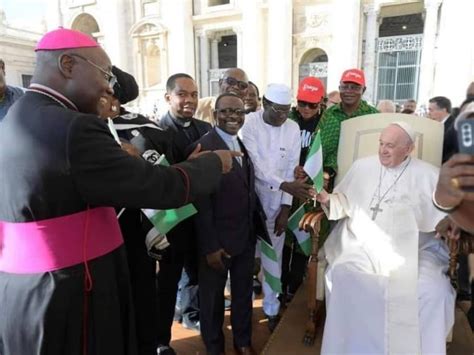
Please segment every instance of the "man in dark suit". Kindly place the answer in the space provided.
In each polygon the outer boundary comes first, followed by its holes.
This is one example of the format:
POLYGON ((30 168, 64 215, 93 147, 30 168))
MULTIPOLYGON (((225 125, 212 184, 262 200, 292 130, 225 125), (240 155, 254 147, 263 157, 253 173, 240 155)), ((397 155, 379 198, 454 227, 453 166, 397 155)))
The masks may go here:
MULTIPOLYGON (((169 251, 160 262, 160 269, 157 276, 158 308, 159 315, 158 342, 158 354, 171 355, 175 353, 169 345, 171 338, 171 329, 176 306, 184 327, 199 330, 198 269, 198 258, 196 250, 196 239, 192 217, 179 224, 166 235, 170 244, 169 251), (176 305, 178 283, 183 273, 183 279, 181 283, 181 303, 176 305)), ((167 91, 165 98, 169 105, 169 111, 159 120, 159 126, 164 129, 170 134, 173 164, 187 159, 186 148, 212 129, 209 123, 198 120, 193 117, 196 110, 198 99, 198 92, 196 84, 192 77, 183 73, 171 75, 167 82, 167 91)))
POLYGON ((244 146, 236 134, 244 123, 245 112, 243 100, 233 94, 227 93, 221 95, 216 99, 214 115, 217 125, 214 129, 197 141, 203 150, 216 149, 227 149, 240 151, 245 155, 235 159, 232 171, 222 179, 219 187, 213 195, 204 197, 195 202, 199 212, 195 219, 201 257, 199 268, 199 281, 201 334, 209 354, 224 354, 224 335, 222 329, 224 317, 224 289, 228 273, 230 272, 232 302, 231 307, 231 320, 234 348, 238 354, 254 354, 251 346, 252 290, 255 246, 255 237, 253 219, 256 203, 253 166, 244 146))
POLYGON ((444 136, 443 151, 442 162, 446 161, 449 157, 449 148, 452 143, 449 138, 451 135, 447 134, 452 128, 454 122, 454 118, 451 114, 452 107, 451 102, 448 98, 441 96, 436 96, 429 100, 428 114, 429 118, 444 124, 444 136))

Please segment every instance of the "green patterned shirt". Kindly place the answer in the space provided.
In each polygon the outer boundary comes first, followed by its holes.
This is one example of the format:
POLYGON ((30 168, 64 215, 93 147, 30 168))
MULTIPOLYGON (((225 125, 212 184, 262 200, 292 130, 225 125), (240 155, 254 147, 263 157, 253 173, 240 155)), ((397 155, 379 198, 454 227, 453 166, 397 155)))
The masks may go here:
POLYGON ((362 99, 356 111, 349 116, 341 109, 341 104, 337 104, 327 109, 323 114, 318 126, 321 133, 321 142, 323 153, 323 164, 324 168, 331 168, 337 171, 337 156, 340 132, 341 122, 350 118, 356 117, 364 115, 378 113, 378 111, 375 107, 371 106, 365 101, 362 99))

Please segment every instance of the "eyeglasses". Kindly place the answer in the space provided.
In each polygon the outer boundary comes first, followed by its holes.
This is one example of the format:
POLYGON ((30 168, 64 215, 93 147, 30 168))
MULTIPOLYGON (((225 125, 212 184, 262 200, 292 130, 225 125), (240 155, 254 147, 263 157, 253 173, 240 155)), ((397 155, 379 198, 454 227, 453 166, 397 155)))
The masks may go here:
POLYGON ((229 86, 239 86, 237 87, 241 90, 246 90, 248 87, 249 86, 247 82, 237 80, 237 79, 231 77, 227 77, 223 79, 229 86))
POLYGON ((114 86, 117 82, 117 77, 111 72, 105 70, 90 60, 81 55, 74 53, 70 53, 69 56, 80 58, 97 69, 102 73, 104 74, 105 81, 106 80, 109 84, 109 86, 113 88, 114 86))
POLYGON ((313 110, 318 108, 319 104, 320 103, 312 103, 304 101, 298 101, 297 103, 298 107, 302 108, 307 107, 313 110))
POLYGON ((217 109, 216 112, 221 114, 225 116, 230 116, 234 114, 238 115, 236 116, 241 116, 245 115, 245 111, 241 109, 225 108, 223 109, 217 109))
POLYGON ((358 92, 362 91, 363 87, 359 85, 355 84, 340 84, 339 89, 341 91, 351 91, 358 92))
POLYGON ((290 106, 289 106, 282 108, 276 108, 272 105, 270 105, 271 108, 275 113, 280 114, 288 114, 290 110, 290 106))

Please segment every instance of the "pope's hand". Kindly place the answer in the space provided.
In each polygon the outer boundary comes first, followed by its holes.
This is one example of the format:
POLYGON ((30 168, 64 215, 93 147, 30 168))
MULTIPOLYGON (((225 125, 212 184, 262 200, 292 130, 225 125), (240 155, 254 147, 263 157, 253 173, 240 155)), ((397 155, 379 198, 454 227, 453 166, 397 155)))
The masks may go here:
POLYGON ((326 205, 329 203, 329 195, 327 191, 323 189, 322 188, 321 192, 315 195, 316 201, 320 202, 321 204, 326 205))

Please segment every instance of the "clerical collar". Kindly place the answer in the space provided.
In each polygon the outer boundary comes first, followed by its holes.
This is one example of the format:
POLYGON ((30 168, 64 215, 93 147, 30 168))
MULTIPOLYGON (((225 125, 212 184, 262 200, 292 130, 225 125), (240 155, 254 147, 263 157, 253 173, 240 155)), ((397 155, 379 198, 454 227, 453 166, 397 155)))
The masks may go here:
POLYGON ((57 91, 47 86, 35 83, 32 83, 26 91, 35 92, 41 94, 50 98, 58 103, 62 106, 76 111, 80 111, 77 107, 73 102, 57 91))
POLYGON ((232 135, 224 131, 218 127, 216 127, 216 131, 221 138, 226 142, 236 142, 237 140, 237 135, 232 135))
POLYGON ((188 128, 191 124, 192 119, 187 120, 187 119, 178 118, 174 117, 174 116, 171 111, 169 111, 169 115, 174 123, 179 126, 181 127, 188 128))

